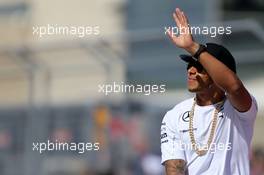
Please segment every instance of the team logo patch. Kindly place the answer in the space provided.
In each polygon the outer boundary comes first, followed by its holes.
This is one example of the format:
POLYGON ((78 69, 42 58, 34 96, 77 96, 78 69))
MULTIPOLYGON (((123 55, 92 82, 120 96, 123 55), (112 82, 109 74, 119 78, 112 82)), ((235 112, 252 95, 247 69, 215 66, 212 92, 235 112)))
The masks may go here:
POLYGON ((167 141, 169 140, 165 140, 161 142, 161 144, 169 142, 167 141))
POLYGON ((162 135, 161 133, 161 139, 163 139, 167 137, 167 133, 163 133, 162 135))
POLYGON ((224 117, 223 113, 219 113, 218 116, 220 118, 224 118, 224 117))
POLYGON ((189 122, 190 115, 189 117, 189 115, 190 111, 186 111, 182 116, 182 120, 185 122, 189 122))
MULTIPOLYGON (((185 133, 185 132, 189 132, 191 130, 189 129, 183 129, 185 130, 180 130, 180 132, 185 133)), ((196 131, 197 129, 198 128, 193 128, 193 131, 196 131)))

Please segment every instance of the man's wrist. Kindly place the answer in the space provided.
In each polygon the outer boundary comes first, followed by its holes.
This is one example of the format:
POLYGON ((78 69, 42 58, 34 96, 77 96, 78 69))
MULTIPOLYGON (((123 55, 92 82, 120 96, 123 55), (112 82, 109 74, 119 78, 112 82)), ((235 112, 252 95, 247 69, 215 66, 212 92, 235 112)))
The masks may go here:
POLYGON ((199 48, 199 44, 195 42, 193 42, 190 47, 184 49, 188 52, 193 56, 196 52, 197 52, 199 48))

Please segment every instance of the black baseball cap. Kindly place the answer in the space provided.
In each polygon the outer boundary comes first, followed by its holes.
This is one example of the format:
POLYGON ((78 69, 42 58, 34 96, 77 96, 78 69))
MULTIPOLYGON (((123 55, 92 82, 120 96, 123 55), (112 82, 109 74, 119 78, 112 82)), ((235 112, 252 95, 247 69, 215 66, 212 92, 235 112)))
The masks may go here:
MULTIPOLYGON (((215 43, 206 43, 206 48, 207 52, 214 56, 214 57, 225 65, 231 70, 235 73, 236 73, 236 63, 234 58, 230 52, 223 46, 215 43)), ((193 63, 199 62, 197 60, 190 55, 180 55, 180 58, 186 62, 190 63, 194 62, 193 63)))

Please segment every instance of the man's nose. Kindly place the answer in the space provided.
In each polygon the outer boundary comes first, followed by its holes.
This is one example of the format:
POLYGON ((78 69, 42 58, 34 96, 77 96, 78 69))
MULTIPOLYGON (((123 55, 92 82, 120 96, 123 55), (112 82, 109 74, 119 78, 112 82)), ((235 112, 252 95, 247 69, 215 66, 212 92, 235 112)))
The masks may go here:
POLYGON ((192 68, 191 66, 188 70, 188 74, 196 74, 197 73, 197 69, 196 68, 192 66, 192 68))

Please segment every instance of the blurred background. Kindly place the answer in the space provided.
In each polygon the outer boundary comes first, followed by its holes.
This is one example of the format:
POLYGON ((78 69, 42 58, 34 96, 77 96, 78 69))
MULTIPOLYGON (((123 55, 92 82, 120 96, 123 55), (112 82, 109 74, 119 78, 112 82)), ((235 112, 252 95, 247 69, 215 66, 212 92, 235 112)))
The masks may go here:
POLYGON ((195 40, 203 43, 212 41, 223 44, 232 52, 237 62, 238 75, 252 94, 256 97, 259 107, 252 147, 251 162, 251 170, 253 175, 264 175, 264 141, 263 137, 264 127, 264 94, 263 90, 264 84, 264 0, 218 0, 214 1, 206 0, 195 1, 161 0, 98 0, 94 1, 76 0, 0 0, 0 175, 95 175, 99 174, 128 175, 158 175, 163 174, 163 169, 160 165, 160 126, 162 118, 167 111, 182 100, 192 96, 186 89, 186 65, 178 59, 178 55, 185 52, 174 47, 164 34, 164 27, 175 25, 172 19, 172 13, 176 6, 184 10, 189 17, 190 24, 197 26, 211 26, 215 24, 232 27, 232 35, 219 35, 212 37, 205 35, 194 35, 195 40), (32 149, 32 142, 48 142, 46 140, 68 142, 100 142, 100 151, 87 151, 83 154, 71 151, 51 151, 40 154, 32 149), (154 93, 148 96, 134 93, 114 93, 107 95, 99 92, 99 85, 122 81, 127 84, 155 85, 166 84, 166 93, 154 93), (46 35, 42 37, 33 34, 33 27, 40 26, 47 26, 47 24, 61 26, 99 26, 100 34, 81 37, 70 35, 46 35))

